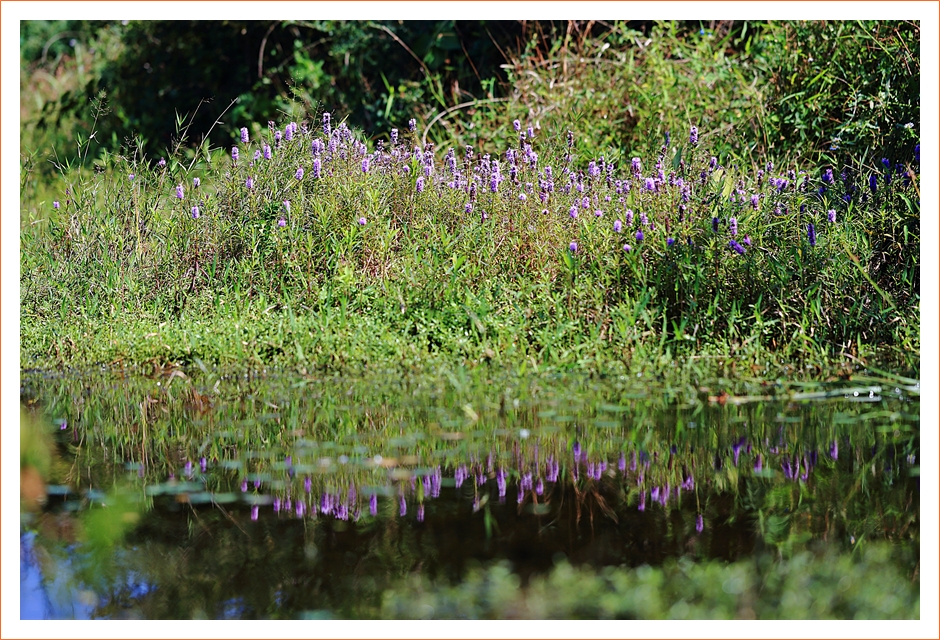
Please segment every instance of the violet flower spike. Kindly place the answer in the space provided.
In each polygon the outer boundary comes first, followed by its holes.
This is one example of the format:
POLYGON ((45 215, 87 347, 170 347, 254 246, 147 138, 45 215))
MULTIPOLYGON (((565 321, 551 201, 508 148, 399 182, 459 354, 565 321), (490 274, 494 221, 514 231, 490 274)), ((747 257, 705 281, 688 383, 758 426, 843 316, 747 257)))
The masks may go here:
POLYGON ((247 128, 243 126, 240 130, 240 138, 242 143, 247 143, 249 140, 249 133, 247 128))

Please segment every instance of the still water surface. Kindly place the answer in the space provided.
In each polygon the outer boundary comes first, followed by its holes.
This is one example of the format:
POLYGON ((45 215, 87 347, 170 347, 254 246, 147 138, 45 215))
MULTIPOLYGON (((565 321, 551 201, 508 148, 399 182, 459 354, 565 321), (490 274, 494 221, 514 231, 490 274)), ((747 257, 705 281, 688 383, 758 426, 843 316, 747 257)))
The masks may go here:
POLYGON ((801 388, 770 385, 754 396, 728 396, 703 390, 680 397, 632 381, 537 377, 520 381, 465 380, 353 382, 281 375, 219 377, 207 372, 191 378, 173 370, 149 377, 23 375, 24 429, 39 432, 51 452, 38 502, 24 501, 21 535, 21 617, 26 618, 367 618, 391 614, 383 602, 417 575, 435 584, 459 585, 470 571, 500 563, 517 576, 521 589, 563 562, 587 568, 659 566, 678 557, 690 562, 785 556, 798 549, 826 547, 846 554, 871 541, 889 541, 916 559, 919 548, 919 390, 911 381, 859 381, 801 388))

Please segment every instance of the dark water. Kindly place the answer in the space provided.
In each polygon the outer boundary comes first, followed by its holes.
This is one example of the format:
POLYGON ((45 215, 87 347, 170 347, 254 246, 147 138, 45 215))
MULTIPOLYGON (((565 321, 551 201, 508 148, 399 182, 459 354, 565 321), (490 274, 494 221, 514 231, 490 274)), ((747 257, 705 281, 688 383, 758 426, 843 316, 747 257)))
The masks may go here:
POLYGON ((864 381, 804 388, 768 387, 762 396, 737 397, 708 392, 665 393, 628 381, 561 378, 503 382, 488 380, 374 381, 369 384, 288 376, 185 377, 170 371, 144 378, 23 376, 24 440, 51 453, 43 473, 44 500, 24 503, 21 533, 21 617, 26 618, 368 618, 382 616, 383 596, 407 588, 409 577, 420 576, 434 584, 459 585, 471 569, 506 562, 522 587, 564 561, 582 567, 661 565, 672 559, 735 561, 755 557, 783 557, 797 549, 823 547, 845 554, 873 541, 888 541, 914 564, 919 556, 919 389, 905 381, 864 381))

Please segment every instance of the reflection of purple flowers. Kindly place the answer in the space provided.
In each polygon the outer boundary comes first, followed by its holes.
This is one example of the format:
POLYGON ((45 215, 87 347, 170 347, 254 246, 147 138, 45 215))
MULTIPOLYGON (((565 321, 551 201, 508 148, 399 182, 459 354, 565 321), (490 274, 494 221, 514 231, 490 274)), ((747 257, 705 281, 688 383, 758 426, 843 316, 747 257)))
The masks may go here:
POLYGON ((257 521, 259 516, 259 506, 256 504, 251 507, 250 517, 252 521, 257 521))
POLYGON ((833 440, 830 447, 830 457, 834 460, 838 460, 838 452, 839 454, 838 444, 837 440, 833 440))
POLYGON ((377 496, 375 493, 371 493, 369 501, 369 512, 371 516, 377 516, 377 496))
POLYGON ((697 532, 700 533, 704 530, 704 523, 702 514, 698 514, 696 518, 696 523, 695 527, 697 532))

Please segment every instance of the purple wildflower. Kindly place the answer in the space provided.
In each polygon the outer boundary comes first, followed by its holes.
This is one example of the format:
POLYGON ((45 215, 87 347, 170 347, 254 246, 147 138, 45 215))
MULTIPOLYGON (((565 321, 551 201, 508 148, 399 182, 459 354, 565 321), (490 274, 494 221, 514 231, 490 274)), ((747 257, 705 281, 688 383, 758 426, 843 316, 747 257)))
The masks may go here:
POLYGON ((839 454, 838 444, 837 440, 833 440, 833 441, 830 447, 830 457, 834 460, 838 460, 838 452, 839 454))
POLYGON ((408 126, 409 124, 409 130, 412 132, 416 131, 416 128, 417 124, 416 119, 412 118, 409 121, 408 126))
POLYGON ((822 176, 822 181, 827 184, 832 184, 834 180, 833 173, 831 168, 827 168, 824 172, 822 176))
POLYGON ((702 514, 698 514, 696 518, 696 523, 695 527, 697 532, 700 533, 704 530, 704 523, 702 514))
POLYGON ((176 188, 176 198, 181 199, 183 199, 184 195, 184 192, 182 184, 178 184, 176 188))
POLYGON ((194 188, 198 188, 200 185, 200 179, 199 177, 195 177, 193 180, 193 186, 194 188))
POLYGON ((250 175, 248 178, 247 176, 246 182, 245 184, 247 189, 249 189, 249 190, 253 188, 253 179, 250 175))
POLYGON ((729 240, 729 247, 735 251, 740 255, 743 255, 746 251, 744 247, 735 240, 729 240))
POLYGON ((675 239, 671 237, 668 237, 667 240, 667 246, 670 247, 674 245, 675 243, 675 239))
POLYGON ((645 490, 640 493, 638 511, 645 512, 646 502, 646 494, 645 490))
POLYGON ((828 211, 828 220, 831 224, 836 222, 836 212, 833 208, 828 211))
POLYGON ((240 130, 240 138, 242 143, 247 143, 249 140, 249 133, 247 128, 243 126, 240 130))
POLYGON ((622 222, 618 219, 613 223, 613 228, 616 233, 620 233, 622 230, 622 222))
POLYGON ((419 193, 423 192, 424 188, 424 179, 421 175, 417 178, 416 185, 416 189, 417 193, 419 193))
POLYGON ((729 230, 732 236, 736 236, 738 232, 738 222, 736 217, 731 217, 729 220, 729 230))
POLYGON ((53 203, 53 207, 54 209, 58 209, 60 208, 60 204, 59 201, 54 201, 53 203))
POLYGON ((521 130, 521 125, 520 121, 517 119, 512 122, 514 130, 518 132, 519 131, 521 130))
POLYGON ((295 177, 298 181, 302 180, 304 173, 303 167, 299 167, 295 173, 295 177))
POLYGON ((623 245, 623 249, 625 252, 629 252, 632 251, 632 247, 628 244, 624 244, 626 245, 623 245))
POLYGON ((231 154, 233 163, 237 162, 239 158, 239 152, 237 147, 233 146, 232 149, 231 154))
POLYGON ((698 130, 696 126, 691 126, 690 131, 689 141, 691 146, 696 146, 698 143, 698 130))
MULTIPOLYGON (((404 517, 407 513, 407 506, 406 501, 404 495, 400 496, 400 517, 404 517)), ((414 120, 411 121, 414 122, 414 120)))
POLYGON ((576 241, 572 241, 569 245, 569 249, 572 253, 577 252, 578 248, 578 245, 576 241))
POLYGON ((259 506, 256 504, 251 507, 250 517, 252 521, 257 521, 259 516, 259 506))
POLYGON ((876 177, 873 173, 869 178, 869 185, 870 189, 873 194, 877 192, 877 179, 876 177))
POLYGON ((758 454, 754 464, 754 471, 759 474, 762 470, 762 455, 758 454))
POLYGON ((192 218, 194 219, 198 219, 200 214, 198 206, 193 206, 191 212, 192 218))
POLYGON ((816 234, 814 226, 811 222, 807 226, 807 235, 810 246, 815 247, 816 245, 816 234))
POLYGON ((166 162, 165 158, 161 158, 159 162, 158 160, 157 166, 158 168, 162 168, 166 166, 166 162))
POLYGON ((284 217, 280 217, 277 222, 278 226, 282 228, 286 226, 286 220, 284 217))
POLYGON ((643 230, 638 230, 635 235, 637 242, 642 242, 644 239, 644 235, 642 231, 643 230))
POLYGON ((755 194, 751 196, 750 200, 753 210, 757 210, 759 206, 759 194, 755 194))
POLYGON ((272 154, 271 147, 267 144, 265 144, 263 148, 263 155, 264 159, 269 160, 272 158, 272 154))
POLYGON ((712 222, 712 226, 713 232, 717 233, 719 229, 719 218, 717 217, 713 217, 712 222))
POLYGON ((425 509, 424 504, 419 504, 417 510, 417 519, 419 522, 423 522, 425 518, 425 509))
POLYGON ((747 246, 751 246, 751 241, 750 237, 746 235, 742 240, 742 244, 747 246))

